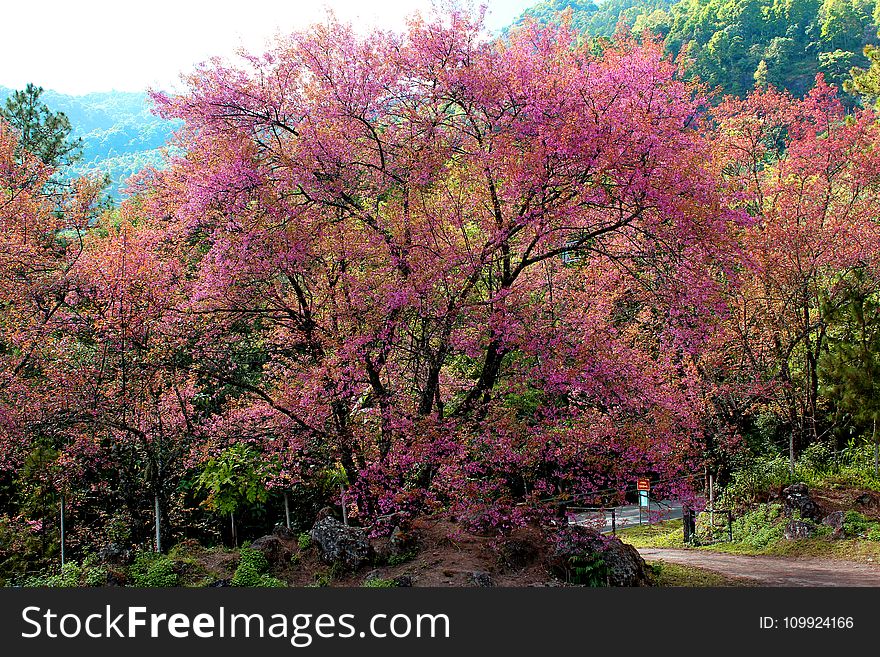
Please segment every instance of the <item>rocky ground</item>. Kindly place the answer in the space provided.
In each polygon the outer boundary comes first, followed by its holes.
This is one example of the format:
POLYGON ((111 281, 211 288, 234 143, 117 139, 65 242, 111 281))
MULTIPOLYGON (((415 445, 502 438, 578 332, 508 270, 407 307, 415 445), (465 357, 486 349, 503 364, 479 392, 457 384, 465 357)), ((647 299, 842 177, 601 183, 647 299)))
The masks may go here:
MULTIPOLYGON (((263 553, 270 565, 271 574, 291 586, 355 586, 372 585, 432 587, 503 586, 507 587, 564 586, 570 584, 569 552, 588 546, 601 552, 603 561, 601 576, 606 584, 628 586, 650 585, 650 570, 634 548, 614 539, 581 527, 572 527, 574 544, 552 540, 553 528, 524 527, 504 537, 468 532, 446 518, 420 518, 404 529, 398 528, 390 537, 370 538, 359 528, 345 526, 334 517, 318 519, 310 533, 309 545, 304 548, 301 536, 282 528, 253 542, 251 547, 263 553)), ((219 586, 229 585, 239 561, 236 552, 199 549, 195 544, 189 554, 193 575, 186 583, 219 586)))

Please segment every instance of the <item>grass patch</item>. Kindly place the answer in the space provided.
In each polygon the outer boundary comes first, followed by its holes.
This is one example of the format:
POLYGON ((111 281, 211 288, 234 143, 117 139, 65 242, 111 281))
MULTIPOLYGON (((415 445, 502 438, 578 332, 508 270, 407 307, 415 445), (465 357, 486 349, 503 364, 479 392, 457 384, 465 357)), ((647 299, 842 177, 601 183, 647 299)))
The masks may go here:
MULTIPOLYGON (((746 555, 760 555, 799 558, 819 558, 880 564, 880 542, 864 538, 833 539, 826 535, 790 541, 781 538, 781 526, 786 519, 775 514, 773 510, 760 509, 748 515, 739 526, 735 525, 734 542, 720 542, 703 546, 691 546, 683 543, 682 520, 672 520, 652 525, 641 525, 620 530, 616 533, 622 541, 638 548, 665 548, 688 549, 746 555)), ((670 563, 663 567, 671 567, 670 563)))
POLYGON ((681 518, 648 525, 638 525, 617 530, 617 535, 622 541, 638 548, 683 548, 688 547, 683 540, 683 527, 681 518))
POLYGON ((695 548, 699 550, 721 552, 730 554, 761 555, 800 558, 818 558, 865 563, 880 563, 880 543, 856 539, 840 539, 836 540, 820 536, 818 537, 788 541, 783 540, 761 548, 756 548, 748 544, 740 543, 724 543, 695 548))
POLYGON ((672 563, 658 561, 649 563, 652 570, 652 578, 656 586, 665 587, 730 587, 753 586, 756 584, 745 579, 728 576, 701 568, 672 563))

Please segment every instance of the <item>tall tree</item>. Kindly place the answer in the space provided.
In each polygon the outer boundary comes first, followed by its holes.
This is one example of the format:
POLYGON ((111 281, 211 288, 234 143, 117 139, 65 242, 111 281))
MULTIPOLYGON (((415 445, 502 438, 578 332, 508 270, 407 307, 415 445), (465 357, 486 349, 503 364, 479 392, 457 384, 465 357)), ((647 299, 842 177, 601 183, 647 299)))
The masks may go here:
POLYGON ((412 22, 406 35, 375 34, 365 39, 335 21, 295 35, 241 69, 209 65, 190 78, 191 92, 179 97, 156 96, 163 115, 187 121, 181 140, 187 154, 146 186, 150 213, 189 246, 187 258, 195 274, 185 313, 209 319, 209 329, 194 351, 201 362, 219 361, 208 375, 237 391, 235 410, 248 401, 252 412, 270 420, 302 455, 325 454, 325 468, 339 462, 349 474, 361 513, 376 516, 442 501, 502 524, 523 498, 627 486, 634 469, 670 474, 691 468, 699 453, 703 400, 691 360, 717 316, 720 281, 732 266, 732 229, 742 212, 727 209, 706 163, 712 159, 701 128, 703 99, 656 43, 625 40, 597 54, 569 28, 528 25, 501 43, 484 40, 479 22, 461 13, 412 22), (247 377, 233 356, 242 349, 242 336, 259 365, 247 377))
POLYGON ((57 168, 69 165, 81 157, 82 147, 81 138, 71 138, 72 127, 68 118, 63 112, 53 112, 40 100, 44 88, 28 83, 25 89, 16 91, 6 100, 5 107, 0 108, 0 114, 19 134, 18 147, 32 154, 50 167, 57 168))

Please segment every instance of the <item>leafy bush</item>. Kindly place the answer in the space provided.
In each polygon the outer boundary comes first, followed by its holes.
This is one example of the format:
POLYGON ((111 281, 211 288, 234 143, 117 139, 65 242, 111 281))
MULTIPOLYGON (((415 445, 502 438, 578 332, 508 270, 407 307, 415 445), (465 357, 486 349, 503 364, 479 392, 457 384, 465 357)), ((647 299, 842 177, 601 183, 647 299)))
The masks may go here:
POLYGON ((609 569, 607 564, 602 556, 598 554, 588 555, 573 556, 569 558, 569 569, 566 580, 568 583, 592 587, 608 586, 609 569))
POLYGON ((727 508, 736 508, 747 507, 764 500, 767 492, 785 485, 790 482, 789 461, 781 456, 772 456, 753 459, 731 474, 731 479, 719 497, 719 506, 727 508))
POLYGON ((553 570, 568 583, 586 586, 608 586, 609 568, 604 557, 610 541, 609 537, 589 531, 577 526, 566 526, 557 531, 554 540, 553 570))
POLYGON ((298 535, 298 545, 301 550, 307 550, 311 545, 311 535, 307 532, 303 532, 298 535))
POLYGON ((387 562, 389 566, 396 566, 413 560, 418 554, 418 548, 414 548, 397 554, 393 554, 388 557, 387 562))
POLYGON ((782 516, 782 506, 778 504, 767 504, 749 512, 733 521, 732 526, 733 540, 756 549, 763 549, 783 539, 784 524, 782 516))
POLYGON ((174 563, 168 556, 151 552, 139 552, 129 571, 134 586, 142 588, 155 588, 176 586, 178 582, 178 576, 174 571, 174 563))
POLYGON ((749 458, 731 473, 730 480, 719 496, 719 506, 730 508, 746 508, 765 500, 770 491, 777 490, 795 481, 802 481, 810 487, 852 487, 880 491, 880 480, 873 473, 873 445, 851 442, 846 448, 836 453, 825 443, 814 443, 805 448, 796 462, 794 479, 790 473, 790 464, 787 456, 777 455, 749 458))
POLYGON ((844 516, 843 527, 845 535, 851 537, 864 537, 869 540, 876 541, 880 540, 880 523, 871 520, 862 514, 852 510, 848 510, 844 516))
POLYGON ((239 553, 239 563, 231 581, 232 586, 246 587, 279 588, 288 586, 282 580, 268 575, 269 564, 265 556, 259 551, 249 547, 242 547, 239 553))
POLYGON ((79 586, 83 571, 80 565, 75 562, 67 562, 62 568, 60 572, 52 573, 46 573, 29 577, 23 581, 23 586, 28 587, 75 588, 79 586))
POLYGON ((85 585, 91 587, 103 586, 107 581, 107 575, 108 571, 106 567, 98 565, 94 566, 83 567, 83 580, 85 585))
POLYGON ((370 577, 364 582, 363 586, 367 588, 392 588, 396 587, 396 582, 392 579, 387 579, 375 577, 370 577))

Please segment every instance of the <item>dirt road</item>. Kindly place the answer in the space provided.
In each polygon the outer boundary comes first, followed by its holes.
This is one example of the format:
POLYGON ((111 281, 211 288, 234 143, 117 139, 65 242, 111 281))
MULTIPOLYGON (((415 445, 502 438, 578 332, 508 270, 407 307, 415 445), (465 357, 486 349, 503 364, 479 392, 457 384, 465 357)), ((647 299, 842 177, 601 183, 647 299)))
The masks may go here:
POLYGON ((836 560, 809 558, 799 559, 763 556, 752 556, 693 550, 642 548, 638 551, 647 561, 662 561, 699 567, 729 576, 756 580, 757 586, 792 586, 796 587, 859 586, 880 587, 880 564, 875 565, 836 560))

